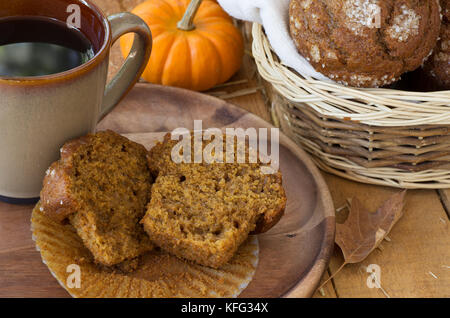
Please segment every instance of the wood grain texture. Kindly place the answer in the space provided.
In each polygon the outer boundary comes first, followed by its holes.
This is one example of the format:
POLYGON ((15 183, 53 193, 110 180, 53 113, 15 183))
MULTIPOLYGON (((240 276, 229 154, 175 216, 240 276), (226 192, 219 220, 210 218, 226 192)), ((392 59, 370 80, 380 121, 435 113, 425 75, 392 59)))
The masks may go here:
MULTIPOLYGON (((382 290, 374 288, 368 288, 366 283, 369 276, 365 268, 371 264, 378 264, 381 269, 381 286, 390 297, 450 297, 450 269, 448 268, 450 260, 450 234, 447 216, 435 190, 409 190, 406 196, 406 203, 403 216, 394 227, 388 236, 391 241, 384 241, 381 245, 381 249, 377 249, 365 260, 358 264, 348 264, 333 279, 339 297, 386 297, 382 290)), ((370 211, 374 211, 391 195, 400 190, 370 185, 363 185, 331 175, 324 174, 337 208, 345 205, 345 201, 356 196, 370 211)), ((344 261, 341 252, 336 246, 329 270, 334 273, 344 261)), ((341 223, 346 217, 346 210, 341 213, 337 213, 337 221, 341 223)))
POLYGON ((437 190, 437 192, 440 198, 448 218, 450 219, 450 189, 439 189, 441 190, 437 190))
MULTIPOLYGON (((336 291, 334 288, 334 286, 331 281, 331 283, 327 284, 322 287, 317 289, 314 294, 312 298, 337 298, 336 291)), ((327 270, 327 271, 322 278, 321 282, 320 282, 319 286, 322 286, 330 277, 329 270, 327 270)))
POLYGON ((67 292, 57 283, 41 260, 31 236, 30 222, 32 206, 26 206, 12 205, 0 202, 0 297, 68 297, 67 292))

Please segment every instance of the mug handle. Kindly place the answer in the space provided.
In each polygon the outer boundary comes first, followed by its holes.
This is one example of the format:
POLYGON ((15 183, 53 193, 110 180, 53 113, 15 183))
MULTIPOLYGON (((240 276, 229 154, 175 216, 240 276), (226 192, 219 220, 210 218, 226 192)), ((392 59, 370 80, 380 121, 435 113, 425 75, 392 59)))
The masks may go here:
POLYGON ((152 35, 150 30, 146 23, 139 17, 131 13, 118 13, 107 18, 111 26, 112 38, 112 43, 116 42, 120 37, 127 33, 135 33, 134 42, 130 52, 123 65, 117 74, 106 87, 100 114, 98 122, 111 111, 131 89, 139 79, 143 72, 149 60, 152 48, 152 35))

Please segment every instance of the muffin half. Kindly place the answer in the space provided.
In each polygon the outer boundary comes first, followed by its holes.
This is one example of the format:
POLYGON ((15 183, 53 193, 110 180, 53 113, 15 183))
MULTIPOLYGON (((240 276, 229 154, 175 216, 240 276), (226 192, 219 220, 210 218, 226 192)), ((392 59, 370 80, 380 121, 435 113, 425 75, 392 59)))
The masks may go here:
POLYGON ((144 228, 152 241, 166 251, 179 257, 193 261, 199 264, 215 268, 219 268, 230 260, 239 247, 247 238, 250 233, 266 231, 279 221, 284 211, 286 200, 280 173, 263 174, 260 163, 205 163, 175 163, 172 159, 172 150, 178 142, 171 140, 171 136, 167 135, 163 143, 159 143, 150 151, 149 158, 150 170, 157 176, 152 188, 151 200, 148 206, 146 214, 142 221, 144 228))
POLYGON ((147 162, 147 151, 143 146, 133 142, 122 136, 111 131, 105 131, 89 135, 66 143, 61 150, 61 159, 51 165, 46 174, 41 195, 41 203, 40 212, 57 221, 63 221, 68 219, 75 228, 83 243, 91 252, 96 262, 107 266, 111 266, 134 258, 153 248, 139 221, 145 215, 145 207, 149 200, 151 184, 151 178, 147 162))

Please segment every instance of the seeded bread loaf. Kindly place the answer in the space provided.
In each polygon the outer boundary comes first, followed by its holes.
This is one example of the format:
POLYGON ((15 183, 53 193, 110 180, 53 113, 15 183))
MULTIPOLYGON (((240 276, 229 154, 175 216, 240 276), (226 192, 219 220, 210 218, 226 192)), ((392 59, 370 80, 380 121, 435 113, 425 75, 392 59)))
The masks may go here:
POLYGON ((136 257, 144 252, 152 249, 152 245, 139 222, 145 212, 145 207, 149 200, 151 178, 147 163, 147 152, 144 147, 127 139, 111 131, 104 131, 74 140, 64 145, 61 150, 61 159, 51 165, 46 174, 41 195, 41 204, 40 211, 49 217, 57 221, 68 219, 75 228, 86 247, 91 251, 96 262, 107 266, 111 266, 136 257))
POLYGON ((149 165, 156 178, 151 191, 151 199, 142 222, 147 233, 152 241, 163 249, 172 254, 210 267, 217 268, 227 263, 251 232, 265 232, 279 221, 284 211, 286 200, 280 173, 262 174, 260 163, 205 163, 174 163, 171 157, 172 148, 179 142, 171 140, 171 136, 167 135, 163 143, 156 145, 149 153, 149 165))
POLYGON ((415 70, 423 64, 431 53, 437 42, 440 28, 440 9, 438 0, 421 1, 411 0, 292 0, 290 4, 290 29, 291 35, 299 51, 312 65, 317 71, 342 84, 358 87, 378 87, 390 84, 398 80, 403 73, 415 70))

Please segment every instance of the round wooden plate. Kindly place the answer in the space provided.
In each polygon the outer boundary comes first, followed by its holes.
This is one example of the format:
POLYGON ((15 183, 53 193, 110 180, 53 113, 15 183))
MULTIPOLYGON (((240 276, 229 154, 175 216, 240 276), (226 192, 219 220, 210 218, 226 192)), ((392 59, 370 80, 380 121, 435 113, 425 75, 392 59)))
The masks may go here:
MULTIPOLYGON (((335 225, 335 213, 330 193, 320 173, 306 153, 284 135, 280 133, 280 167, 283 177, 283 182, 287 195, 287 204, 285 214, 279 223, 267 233, 258 236, 260 245, 259 263, 254 278, 239 297, 309 297, 314 293, 327 266, 334 245, 335 225)), ((274 128, 270 124, 254 115, 214 97, 190 91, 174 88, 139 83, 115 110, 103 119, 97 130, 111 129, 150 148, 168 132, 180 127, 194 129, 194 120, 202 120, 203 129, 231 127, 236 128, 274 128)))

